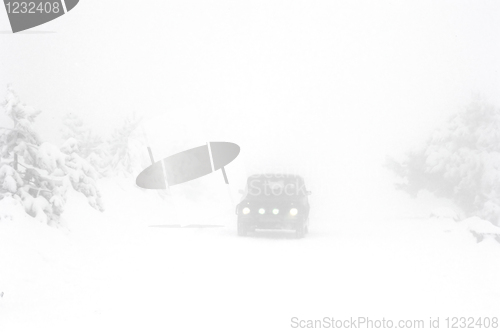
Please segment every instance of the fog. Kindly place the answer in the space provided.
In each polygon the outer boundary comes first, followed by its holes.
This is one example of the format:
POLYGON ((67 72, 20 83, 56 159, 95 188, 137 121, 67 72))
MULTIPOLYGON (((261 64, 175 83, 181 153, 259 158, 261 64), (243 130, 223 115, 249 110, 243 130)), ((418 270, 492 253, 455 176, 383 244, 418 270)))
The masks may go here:
MULTIPOLYGON (((312 189, 317 209, 326 210, 335 205, 343 214, 358 213, 361 201, 367 213, 385 202, 395 204, 387 194, 392 187, 382 167, 385 155, 401 153, 420 141, 450 114, 464 107, 476 93, 493 103, 500 104, 500 49, 498 41, 500 3, 492 1, 375 1, 265 1, 238 3, 231 1, 166 2, 146 4, 134 2, 85 0, 65 16, 22 34, 0 33, 0 88, 11 83, 24 101, 42 110, 37 125, 44 139, 60 144, 59 126, 63 115, 69 112, 79 114, 99 133, 106 134, 118 125, 123 117, 132 112, 157 126, 149 132, 158 158, 164 157, 161 136, 167 133, 184 142, 229 141, 241 145, 241 156, 228 169, 228 175, 280 170, 305 173, 308 186, 312 189)), ((0 15, 0 30, 9 31, 7 15, 2 11, 0 15)))

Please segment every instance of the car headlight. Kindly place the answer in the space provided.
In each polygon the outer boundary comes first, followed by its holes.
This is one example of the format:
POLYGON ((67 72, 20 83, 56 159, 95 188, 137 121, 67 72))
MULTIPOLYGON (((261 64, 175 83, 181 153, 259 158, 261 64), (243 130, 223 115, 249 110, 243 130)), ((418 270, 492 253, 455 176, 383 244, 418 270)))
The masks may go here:
POLYGON ((293 208, 291 209, 290 210, 290 215, 294 216, 297 215, 298 211, 297 208, 293 208))
POLYGON ((248 207, 244 207, 246 208, 243 208, 242 212, 244 213, 242 214, 246 214, 245 215, 250 213, 250 209, 248 207))
POLYGON ((272 211, 274 215, 277 215, 279 213, 279 209, 275 208, 276 209, 272 209, 274 210, 272 211))
POLYGON ((260 208, 259 211, 260 214, 264 214, 265 213, 265 209, 264 208, 260 208))

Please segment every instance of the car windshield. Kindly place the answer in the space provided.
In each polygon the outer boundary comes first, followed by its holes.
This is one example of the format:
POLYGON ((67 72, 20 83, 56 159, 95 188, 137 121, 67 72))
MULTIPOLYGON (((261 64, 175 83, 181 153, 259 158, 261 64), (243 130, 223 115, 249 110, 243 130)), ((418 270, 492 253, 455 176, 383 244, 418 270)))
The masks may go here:
POLYGON ((248 195, 253 196, 261 197, 266 196, 273 197, 296 196, 302 196, 306 194, 306 190, 303 184, 301 185, 298 179, 290 179, 268 178, 250 178, 248 181, 248 195))

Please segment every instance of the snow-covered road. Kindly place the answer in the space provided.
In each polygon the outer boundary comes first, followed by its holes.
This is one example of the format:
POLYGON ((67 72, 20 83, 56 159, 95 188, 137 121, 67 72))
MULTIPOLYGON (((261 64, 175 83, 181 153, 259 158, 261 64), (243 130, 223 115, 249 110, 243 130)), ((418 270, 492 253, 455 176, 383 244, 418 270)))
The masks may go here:
MULTIPOLYGON (((90 209, 73 209, 71 204, 84 204, 75 198, 69 205, 66 217, 72 219, 66 232, 38 224, 27 218, 2 219, 0 223, 0 290, 6 294, 0 300, 0 331, 108 331, 112 330, 141 331, 290 331, 292 317, 305 320, 332 317, 339 319, 362 316, 378 319, 423 319, 427 324, 429 317, 464 316, 485 317, 500 313, 500 245, 492 241, 476 243, 472 235, 457 227, 456 222, 445 219, 363 219, 320 221, 313 222, 310 234, 304 239, 296 240, 292 233, 260 232, 250 237, 236 237, 233 215, 228 214, 219 221, 224 227, 204 228, 187 228, 151 227, 162 223, 159 216, 132 222, 109 217, 118 211, 111 205, 104 215, 90 209)), ((120 213, 130 215, 131 209, 124 208, 120 213)))
POLYGON ((500 250, 487 244, 463 246, 458 235, 427 232, 424 221, 411 220, 387 223, 391 228, 376 232, 376 224, 359 223, 326 231, 313 229, 309 237, 296 241, 290 233, 264 232, 248 238, 237 238, 232 229, 223 228, 201 229, 141 227, 124 237, 116 238, 107 244, 73 248, 72 256, 53 255, 59 259, 44 258, 34 271, 27 267, 25 277, 12 280, 2 301, 3 323, 9 324, 3 331, 52 330, 56 328, 106 331, 110 329, 161 331, 193 331, 199 329, 280 331, 289 329, 291 316, 314 320, 332 316, 342 318, 357 316, 415 319, 425 319, 429 316, 484 315, 498 313, 500 298, 498 283, 500 250))

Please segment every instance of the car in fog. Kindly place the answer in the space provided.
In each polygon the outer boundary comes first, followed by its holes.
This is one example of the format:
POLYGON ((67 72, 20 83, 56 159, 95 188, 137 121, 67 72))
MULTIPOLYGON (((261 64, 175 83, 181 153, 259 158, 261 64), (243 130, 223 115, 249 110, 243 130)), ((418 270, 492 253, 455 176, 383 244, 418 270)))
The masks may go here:
POLYGON ((295 230, 296 238, 303 238, 308 231, 309 221, 309 212, 310 208, 308 200, 308 195, 312 193, 306 190, 304 179, 300 176, 292 174, 256 174, 248 177, 245 189, 239 192, 243 194, 241 202, 236 206, 237 222, 237 232, 239 236, 244 236, 258 229, 282 229, 295 230))

